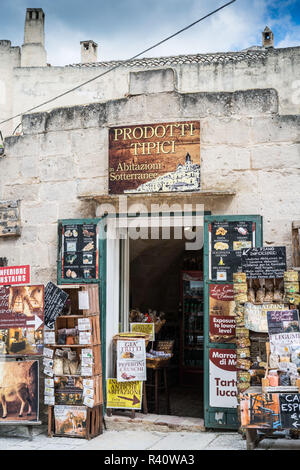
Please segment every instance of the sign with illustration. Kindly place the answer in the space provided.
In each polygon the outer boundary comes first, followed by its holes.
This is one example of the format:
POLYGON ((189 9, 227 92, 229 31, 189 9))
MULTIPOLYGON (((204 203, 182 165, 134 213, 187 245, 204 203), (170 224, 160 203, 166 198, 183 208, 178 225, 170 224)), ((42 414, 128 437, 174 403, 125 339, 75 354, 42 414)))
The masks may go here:
POLYGON ((241 254, 243 249, 252 248, 255 244, 255 224, 251 221, 217 221, 209 224, 209 279, 217 281, 233 281, 233 273, 241 271, 241 254))
POLYGON ((0 285, 11 285, 30 284, 30 265, 23 265, 21 266, 10 266, 0 267, 0 285))
POLYGON ((235 330, 236 326, 234 308, 235 308, 233 284, 209 284, 209 325, 210 341, 216 343, 231 343, 235 341, 235 330))
POLYGON ((0 362, 0 379, 1 401, 1 407, 0 422, 11 423, 18 423, 21 425, 27 422, 34 422, 39 420, 39 364, 38 360, 32 360, 30 361, 10 361, 0 362))
POLYGON ((62 259, 62 278, 71 281, 77 281, 82 279, 87 280, 98 279, 98 233, 97 224, 71 224, 69 225, 64 225, 62 231, 61 255, 62 259))
POLYGON ((109 133, 109 194, 137 193, 175 192, 188 191, 199 191, 200 187, 200 121, 185 121, 144 125, 123 126, 110 128, 109 133))
POLYGON ((231 349, 217 349, 212 348, 209 352, 209 403, 210 407, 227 408, 237 408, 237 377, 236 364, 237 356, 235 350, 231 349))
POLYGON ((146 380, 146 355, 145 340, 144 339, 140 340, 136 340, 132 341, 120 340, 117 341, 117 378, 118 382, 125 382, 142 381, 146 380))
POLYGON ((289 429, 300 430, 300 394, 296 393, 249 393, 247 394, 241 395, 240 403, 241 417, 241 423, 242 427, 266 429, 289 429))
POLYGON ((142 392, 143 382, 141 381, 127 382, 118 382, 117 379, 107 379, 107 408, 126 409, 130 409, 141 410, 142 402, 142 392))
POLYGON ((44 309, 44 285, 33 285, 31 286, 4 286, 0 287, 0 354, 3 355, 33 355, 42 353, 43 343, 44 309))
POLYGON ((55 430, 56 434, 61 435, 71 436, 78 437, 85 437, 87 434, 87 408, 83 406, 54 405, 55 430))

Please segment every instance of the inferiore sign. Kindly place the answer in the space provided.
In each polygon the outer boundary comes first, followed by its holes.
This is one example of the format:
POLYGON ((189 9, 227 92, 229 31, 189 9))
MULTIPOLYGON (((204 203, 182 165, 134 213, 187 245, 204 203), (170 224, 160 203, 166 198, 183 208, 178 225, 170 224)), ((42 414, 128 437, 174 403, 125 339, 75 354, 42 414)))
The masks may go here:
POLYGON ((109 129, 109 194, 162 192, 195 191, 200 189, 200 121, 187 121, 179 122, 117 127, 109 129))

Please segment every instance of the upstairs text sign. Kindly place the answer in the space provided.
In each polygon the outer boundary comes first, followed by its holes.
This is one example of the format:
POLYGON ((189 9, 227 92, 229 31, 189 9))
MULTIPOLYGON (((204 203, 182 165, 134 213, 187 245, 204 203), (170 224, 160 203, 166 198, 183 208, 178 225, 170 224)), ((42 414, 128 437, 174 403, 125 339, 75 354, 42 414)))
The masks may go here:
POLYGON ((112 194, 196 191, 200 190, 200 121, 177 122, 117 127, 109 129, 109 193, 112 194))
POLYGON ((28 265, 23 265, 21 266, 10 266, 0 267, 0 285, 10 285, 29 284, 30 282, 30 266, 28 265))

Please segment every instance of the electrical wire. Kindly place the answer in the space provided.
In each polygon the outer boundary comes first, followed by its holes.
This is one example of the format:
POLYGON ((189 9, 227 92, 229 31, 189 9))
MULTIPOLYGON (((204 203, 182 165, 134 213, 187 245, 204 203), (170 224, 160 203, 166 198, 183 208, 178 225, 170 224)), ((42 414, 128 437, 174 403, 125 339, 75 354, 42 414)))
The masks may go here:
POLYGON ((207 18, 213 15, 236 1, 237 0, 232 0, 204 16, 185 27, 173 34, 162 40, 150 47, 146 49, 127 60, 119 62, 119 63, 98 75, 68 90, 54 97, 47 100, 42 103, 31 108, 27 110, 15 115, 0 122, 0 126, 1 125, 10 121, 25 114, 29 113, 66 95, 90 83, 99 78, 104 76, 118 68, 148 52, 161 45, 197 24, 207 18))

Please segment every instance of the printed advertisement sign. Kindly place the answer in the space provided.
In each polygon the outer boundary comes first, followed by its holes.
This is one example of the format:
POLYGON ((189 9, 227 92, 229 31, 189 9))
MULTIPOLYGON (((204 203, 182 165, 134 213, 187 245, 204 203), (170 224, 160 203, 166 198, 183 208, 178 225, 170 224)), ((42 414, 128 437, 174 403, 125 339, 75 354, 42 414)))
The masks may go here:
POLYGON ((142 391, 143 383, 142 381, 128 382, 119 382, 115 379, 107 379, 107 408, 126 409, 132 409, 141 410, 142 402, 142 391))
POLYGON ((17 422, 20 424, 27 421, 39 421, 39 364, 37 359, 31 361, 10 361, 0 362, 0 375, 1 407, 0 422, 17 422))
POLYGON ((216 343, 230 343, 235 341, 235 332, 236 324, 234 314, 234 309, 235 307, 233 285, 231 284, 209 284, 209 319, 210 341, 216 343))
POLYGON ((87 432, 87 411, 86 407, 82 406, 74 406, 54 405, 55 429, 55 433, 61 435, 65 435, 78 437, 82 437, 86 436, 87 432))
POLYGON ((236 362, 237 358, 235 350, 231 349, 210 349, 209 354, 209 407, 228 408, 237 408, 237 379, 236 362))
POLYGON ((247 302, 244 306, 245 327, 250 330, 255 332, 268 333, 267 311, 273 311, 283 310, 287 307, 283 304, 269 304, 257 305, 247 302))
POLYGON ((15 354, 30 355, 41 354, 43 347, 44 306, 44 285, 35 285, 33 286, 4 286, 0 287, 0 354, 17 355, 15 354))
POLYGON ((71 224, 69 225, 64 225, 62 233, 62 243, 61 247, 62 251, 62 278, 71 280, 72 281, 82 279, 98 279, 98 230, 96 224, 71 224))
POLYGON ((250 393, 248 394, 241 395, 240 405, 241 415, 241 423, 243 427, 266 429, 292 429, 296 430, 300 429, 300 394, 296 393, 270 393, 266 394, 258 393, 250 393))
POLYGON ((10 266, 0 267, 0 285, 11 285, 30 284, 30 265, 23 265, 21 266, 10 266))
POLYGON ((299 314, 298 310, 294 309, 295 310, 290 310, 268 311, 267 313, 268 329, 269 335, 275 335, 279 333, 290 333, 299 332, 300 330, 299 318, 299 314))
POLYGON ((250 221, 225 221, 221 222, 212 222, 209 226, 209 278, 218 281, 233 281, 233 273, 241 271, 241 254, 243 249, 248 248, 252 248, 255 244, 255 224, 250 221))
POLYGON ((186 121, 184 122, 177 122, 117 127, 110 128, 109 133, 109 194, 170 192, 199 191, 200 187, 200 121, 186 121))
POLYGON ((117 340, 117 378, 118 382, 141 381, 146 380, 146 355, 145 340, 128 341, 124 340, 117 340))
POLYGON ((153 323, 130 323, 130 332, 139 332, 147 334, 151 335, 149 341, 155 341, 155 324, 153 323))

